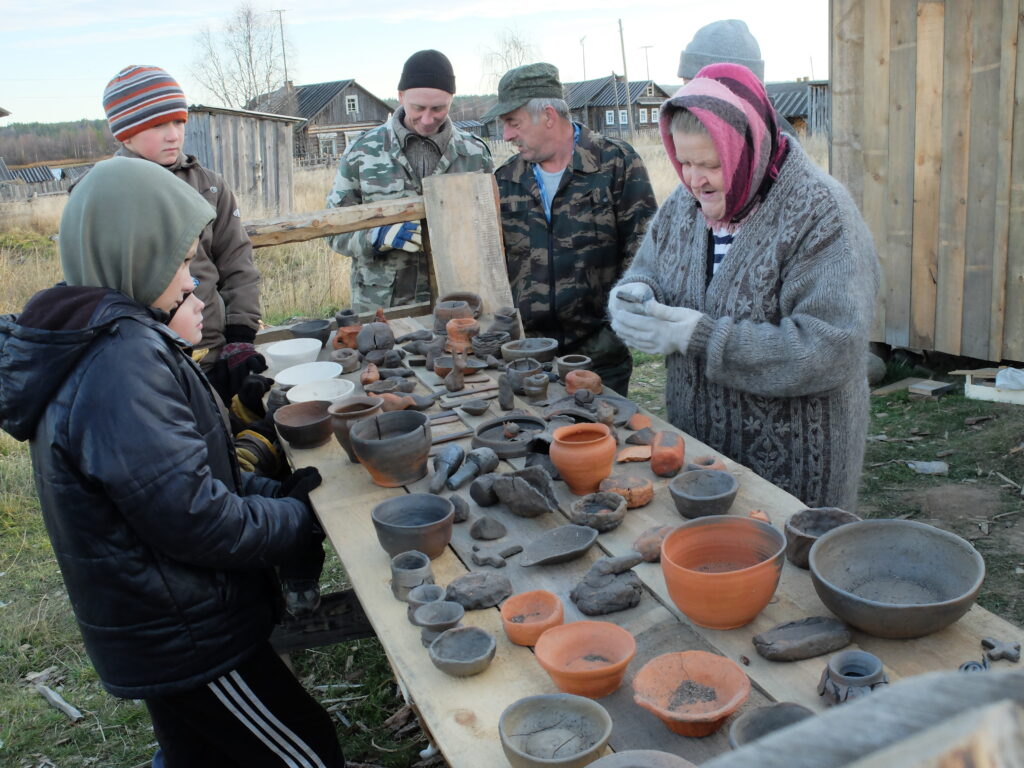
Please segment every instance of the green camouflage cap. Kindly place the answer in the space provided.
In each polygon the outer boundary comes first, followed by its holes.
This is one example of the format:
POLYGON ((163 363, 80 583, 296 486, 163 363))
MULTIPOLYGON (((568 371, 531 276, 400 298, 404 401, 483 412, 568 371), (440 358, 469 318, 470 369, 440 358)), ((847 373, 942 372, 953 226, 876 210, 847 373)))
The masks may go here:
POLYGON ((487 122, 493 118, 513 111, 521 107, 533 98, 546 98, 563 99, 564 95, 557 68, 553 65, 546 63, 537 63, 520 66, 511 70, 502 77, 498 86, 498 103, 481 118, 481 122, 487 122))

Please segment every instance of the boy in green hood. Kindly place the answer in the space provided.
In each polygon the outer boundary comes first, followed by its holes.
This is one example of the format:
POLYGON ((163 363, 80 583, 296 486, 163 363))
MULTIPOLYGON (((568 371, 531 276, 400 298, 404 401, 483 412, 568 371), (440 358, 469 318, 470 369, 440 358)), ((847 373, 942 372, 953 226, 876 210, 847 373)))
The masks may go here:
POLYGON ((0 426, 20 441, 28 439, 42 514, 88 653, 104 687, 115 696, 144 700, 152 718, 162 764, 171 768, 279 766, 339 767, 345 764, 331 720, 274 653, 267 639, 277 619, 279 594, 273 567, 301 563, 320 547, 321 536, 308 497, 321 481, 315 468, 299 469, 283 483, 240 472, 227 430, 209 384, 166 323, 194 286, 189 270, 200 233, 213 218, 214 210, 196 191, 152 162, 118 157, 97 165, 70 196, 61 223, 60 250, 66 282, 34 295, 20 315, 0 316, 0 426))

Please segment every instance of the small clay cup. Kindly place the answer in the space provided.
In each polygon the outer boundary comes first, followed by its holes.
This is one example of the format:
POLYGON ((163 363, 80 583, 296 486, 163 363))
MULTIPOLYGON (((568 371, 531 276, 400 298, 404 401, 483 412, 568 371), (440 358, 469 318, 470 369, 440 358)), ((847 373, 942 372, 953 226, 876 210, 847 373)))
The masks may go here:
POLYGON ((523 394, 532 399, 544 399, 547 395, 548 385, 550 381, 547 375, 543 372, 525 377, 523 381, 523 394))
POLYGON ((444 333, 447 322, 452 319, 457 318, 473 318, 473 312, 468 303, 462 300, 450 300, 438 302, 433 310, 434 322, 433 329, 435 333, 444 333))
POLYGON ((573 523, 590 527, 601 532, 609 531, 619 526, 623 520, 626 512, 626 499, 619 494, 607 491, 599 491, 582 497, 571 505, 569 517, 573 523))
POLYGON ((376 505, 370 513, 381 547, 392 557, 411 550, 422 552, 430 559, 435 559, 443 553, 451 538, 455 507, 449 499, 425 493, 412 493, 389 499, 376 505))
POLYGON ((313 338, 319 340, 322 346, 326 344, 331 334, 331 320, 312 320, 298 323, 292 326, 290 330, 295 337, 302 338, 313 338))
POLYGON ((512 386, 513 392, 520 395, 524 395, 524 384, 527 377, 542 373, 542 367, 540 362, 534 359, 528 358, 518 358, 509 363, 506 369, 506 374, 512 386))
POLYGON ((592 364, 592 359, 586 355, 576 354, 571 354, 555 358, 556 370, 561 381, 565 382, 566 377, 569 372, 573 370, 589 370, 592 364))
POLYGON ((349 348, 333 349, 329 356, 330 361, 338 363, 342 366, 342 373, 352 373, 359 369, 362 356, 357 350, 349 348))
POLYGON ((831 657, 822 672, 818 687, 818 692, 825 704, 831 706, 864 696, 878 688, 888 685, 888 677, 879 658, 868 652, 857 650, 849 650, 838 653, 831 657))
POLYGON ((566 392, 571 395, 575 394, 578 390, 587 390, 597 395, 603 394, 603 385, 601 377, 595 372, 588 370, 579 369, 579 370, 570 371, 564 379, 566 392))
POLYGON ((482 312, 483 304, 481 296, 479 294, 467 291, 457 291, 448 293, 439 298, 439 304, 450 302, 465 302, 469 307, 472 313, 472 317, 478 319, 482 312))
POLYGON ((496 651, 496 641, 493 635, 475 626, 452 628, 440 634, 431 644, 429 648, 430 658, 435 667, 449 675, 457 677, 466 677, 478 674, 486 669, 493 659, 496 651))
POLYGON ((692 462, 688 462, 685 470, 710 469, 724 471, 728 471, 724 462, 720 457, 713 454, 709 454, 694 458, 692 462))
POLYGON ((731 747, 737 749, 768 734, 810 717, 814 714, 810 709, 792 702, 780 702, 746 711, 734 720, 728 731, 728 740, 731 747))
POLYGON ((540 694, 519 699, 504 710, 499 720, 499 734, 503 750, 508 761, 513 768, 582 768, 593 763, 604 749, 612 733, 612 718, 600 703, 579 696, 564 694, 540 694))
POLYGON ((600 698, 614 692, 621 684, 627 667, 636 652, 636 642, 629 631, 613 623, 601 621, 578 621, 551 628, 544 632, 537 641, 534 650, 537 661, 548 673, 554 683, 561 691, 591 698, 600 698))
POLYGON ((672 732, 688 737, 704 737, 717 731, 724 723, 727 717, 737 710, 749 698, 751 687, 750 680, 739 665, 728 658, 704 651, 686 651, 660 655, 651 660, 638 671, 632 682, 635 703, 656 715, 672 732))
POLYGON ((422 584, 410 590, 405 598, 408 604, 407 615, 408 620, 415 625, 414 616, 415 611, 421 606, 430 603, 439 602, 445 600, 446 590, 444 587, 431 582, 422 584))
POLYGON ((507 342, 501 346, 501 353, 504 360, 511 362, 516 360, 532 358, 540 363, 549 362, 553 360, 557 352, 557 340, 549 338, 537 337, 530 337, 522 339, 518 339, 507 342))
POLYGON ((534 646, 541 634, 552 627, 560 625, 564 622, 564 607, 559 597, 553 593, 546 590, 535 590, 511 595, 501 606, 500 611, 504 629, 510 641, 515 644, 525 646, 534 646))
POLYGON ((273 413, 273 419, 281 438, 285 440, 294 448, 311 448, 319 446, 329 441, 332 433, 330 416, 328 410, 331 404, 327 401, 315 400, 281 406, 273 413))
POLYGON ((431 430, 428 416, 420 411, 401 410, 385 413, 380 413, 358 421, 350 429, 349 438, 356 457, 368 470, 374 483, 384 487, 397 487, 414 482, 427 475, 427 461, 431 443, 431 430))
POLYGON ((434 583, 434 577, 430 565, 430 558, 425 554, 414 549, 397 555, 391 559, 391 571, 392 577, 391 586, 393 594, 398 600, 406 602, 410 591, 415 588, 420 586, 434 583))
POLYGON ((350 435, 351 427, 358 421, 372 416, 380 412, 384 402, 383 398, 357 395, 333 403, 328 410, 331 418, 331 425, 335 438, 344 450, 352 463, 360 463, 351 446, 350 435))
POLYGON ((858 515, 838 508, 824 507, 822 508, 807 508, 792 515, 785 523, 785 534, 787 542, 786 553, 787 559, 799 568, 808 569, 810 549, 818 538, 833 529, 843 525, 862 520, 858 515))
POLYGON ((421 628, 421 641, 424 647, 429 648, 433 641, 442 633, 458 626, 465 613, 465 608, 457 602, 445 600, 441 600, 428 603, 414 610, 412 623, 421 628))
POLYGON ((673 478, 668 485, 671 496, 678 512, 684 517, 692 519, 701 517, 726 514, 734 501, 740 485, 734 476, 725 471, 699 469, 684 472, 673 478))

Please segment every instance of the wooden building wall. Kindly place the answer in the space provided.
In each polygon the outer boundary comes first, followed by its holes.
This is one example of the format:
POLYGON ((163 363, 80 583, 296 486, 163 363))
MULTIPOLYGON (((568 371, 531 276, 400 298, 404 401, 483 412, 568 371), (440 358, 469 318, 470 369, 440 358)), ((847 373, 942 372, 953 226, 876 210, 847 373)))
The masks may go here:
POLYGON ((309 124, 309 128, 372 124, 377 125, 384 123, 391 115, 391 108, 377 97, 353 82, 335 96, 323 109, 311 118, 309 124), (357 96, 357 111, 353 113, 346 113, 346 97, 351 95, 357 96))
MULTIPOLYGON (((186 129, 184 152, 195 155, 202 165, 221 174, 239 197, 256 202, 264 208, 262 215, 285 214, 293 209, 293 123, 289 121, 217 111, 191 110, 186 129)), ((251 211, 245 211, 246 218, 256 214, 251 211)))
POLYGON ((857 201, 874 236, 883 271, 873 340, 990 360, 1024 360, 1024 52, 1018 44, 1024 32, 1023 0, 831 0, 832 173, 847 185, 857 201))

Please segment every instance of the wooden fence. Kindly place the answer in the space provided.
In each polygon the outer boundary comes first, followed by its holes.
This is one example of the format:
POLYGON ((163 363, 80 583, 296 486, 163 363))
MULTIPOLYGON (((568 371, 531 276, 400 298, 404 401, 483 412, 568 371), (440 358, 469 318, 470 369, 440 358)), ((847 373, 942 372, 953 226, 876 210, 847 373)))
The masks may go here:
POLYGON ((853 193, 874 236, 885 275, 873 338, 897 346, 908 346, 990 360, 1024 360, 1024 52, 1018 44, 1024 25, 1020 0, 831 0, 833 108, 831 170, 853 193))
POLYGON ((69 180, 53 180, 53 181, 30 183, 6 183, 0 184, 0 201, 24 201, 38 196, 60 194, 65 194, 73 182, 69 180))

